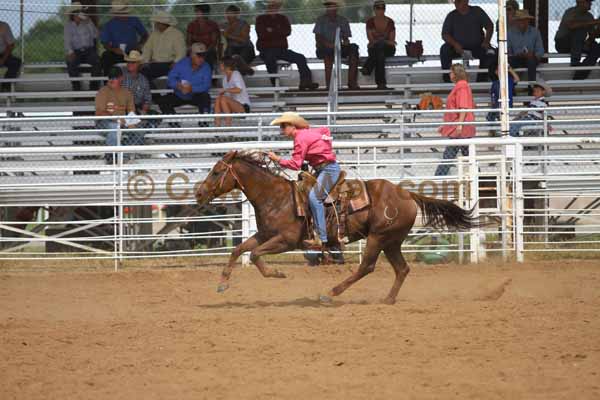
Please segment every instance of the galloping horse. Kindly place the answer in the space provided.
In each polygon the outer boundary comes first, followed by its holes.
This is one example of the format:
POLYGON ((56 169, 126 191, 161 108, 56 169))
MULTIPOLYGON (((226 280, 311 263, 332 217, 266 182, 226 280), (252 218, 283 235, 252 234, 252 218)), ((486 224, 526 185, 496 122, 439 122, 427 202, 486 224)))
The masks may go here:
MULTIPOLYGON (((255 209, 258 232, 232 250, 228 264, 224 267, 218 291, 222 292, 229 287, 229 279, 236 261, 243 253, 250 251, 250 258, 264 277, 275 278, 286 278, 282 272, 267 267, 261 256, 269 254, 276 254, 302 248, 302 242, 307 236, 307 227, 303 217, 296 217, 292 182, 272 172, 263 154, 231 151, 216 163, 204 181, 197 187, 196 198, 200 206, 207 204, 213 199, 236 189, 241 190, 255 209)), ((409 268, 401 252, 401 246, 412 227, 417 215, 417 207, 422 211, 424 225, 436 228, 468 229, 476 224, 470 212, 448 201, 431 198, 407 191, 383 178, 365 181, 371 201, 371 207, 348 215, 346 231, 350 242, 366 238, 366 245, 361 263, 357 271, 330 291, 329 296, 338 296, 354 283, 373 271, 379 254, 383 251, 395 271, 395 281, 383 303, 393 304, 408 272, 409 268)), ((338 243, 336 230, 328 227, 329 243, 338 243)))

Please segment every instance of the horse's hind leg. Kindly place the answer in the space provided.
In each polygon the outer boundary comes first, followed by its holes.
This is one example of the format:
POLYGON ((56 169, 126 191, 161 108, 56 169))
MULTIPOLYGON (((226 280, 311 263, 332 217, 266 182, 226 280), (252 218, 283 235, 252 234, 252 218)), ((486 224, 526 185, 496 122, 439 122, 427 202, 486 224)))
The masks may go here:
POLYGON ((374 271, 377 259, 381 251, 380 243, 378 239, 370 235, 367 240, 366 247, 364 252, 362 261, 357 271, 341 283, 333 288, 329 293, 330 296, 337 296, 341 294, 353 284, 365 276, 374 271))
POLYGON ((237 246, 232 252, 230 256, 228 264, 223 269, 220 283, 217 290, 220 293, 225 291, 229 287, 228 283, 233 269, 238 258, 244 253, 248 251, 251 251, 260 245, 260 243, 256 237, 256 235, 254 235, 249 238, 237 246))
POLYGON ((386 256, 395 271, 395 280, 389 293, 383 301, 386 304, 394 304, 399 291, 404 281, 410 270, 401 252, 401 243, 394 243, 394 244, 387 246, 384 250, 386 256))

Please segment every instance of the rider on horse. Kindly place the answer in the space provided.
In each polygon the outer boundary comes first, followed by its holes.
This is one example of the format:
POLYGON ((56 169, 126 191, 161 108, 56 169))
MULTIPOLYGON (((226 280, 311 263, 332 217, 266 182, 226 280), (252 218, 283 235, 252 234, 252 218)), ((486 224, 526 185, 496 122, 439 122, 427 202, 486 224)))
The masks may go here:
POLYGON ((298 114, 293 112, 284 112, 282 116, 272 121, 270 125, 279 125, 283 135, 294 139, 294 148, 291 159, 283 159, 272 152, 268 154, 269 158, 283 167, 294 170, 300 170, 305 159, 316 172, 317 182, 309 194, 309 202, 318 235, 314 240, 305 240, 303 243, 306 248, 313 250, 325 250, 328 240, 325 213, 324 201, 331 189, 338 180, 340 173, 340 167, 336 160, 336 156, 332 148, 332 137, 329 129, 325 127, 317 128, 310 128, 308 122, 298 114))

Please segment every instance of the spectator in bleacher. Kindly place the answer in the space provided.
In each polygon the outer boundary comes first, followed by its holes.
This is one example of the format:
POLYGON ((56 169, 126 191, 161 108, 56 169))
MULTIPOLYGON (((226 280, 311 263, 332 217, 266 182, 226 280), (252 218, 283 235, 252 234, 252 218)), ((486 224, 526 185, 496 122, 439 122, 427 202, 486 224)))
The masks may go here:
POLYGON ((225 10, 226 23, 224 24, 223 35, 227 41, 227 47, 225 51, 225 56, 230 57, 238 54, 247 64, 251 63, 255 57, 254 45, 250 39, 250 25, 245 21, 239 18, 240 14, 240 8, 236 5, 231 4, 225 10))
MULTIPOLYGON (((445 112, 443 119, 444 123, 456 123, 451 125, 442 125, 438 130, 441 135, 449 139, 461 139, 474 137, 476 133, 475 125, 464 125, 463 122, 473 122, 475 118, 474 112, 460 111, 466 109, 474 109, 475 106, 471 89, 468 83, 468 76, 462 64, 453 64, 450 69, 450 79, 455 85, 448 97, 446 103, 446 110, 458 110, 455 112, 445 112)), ((469 154, 467 146, 448 146, 443 153, 443 160, 454 159, 460 151, 465 157, 469 154)), ((435 174, 436 176, 447 175, 451 166, 446 163, 438 164, 435 174)))
MULTIPOLYGON (((224 58, 220 64, 220 68, 223 75, 222 84, 222 88, 215 102, 214 111, 215 114, 250 113, 250 99, 242 74, 236 70, 236 61, 231 58, 224 58)), ((232 117, 224 117, 224 123, 227 127, 232 125, 232 117)), ((221 118, 217 117, 215 120, 215 126, 221 126, 221 118)))
MULTIPOLYGON (((455 9, 447 15, 442 28, 442 37, 445 42, 440 49, 440 57, 442 69, 446 70, 450 68, 453 59, 465 56, 464 52, 469 51, 473 57, 479 59, 479 68, 483 69, 487 69, 491 59, 495 57, 495 53, 490 44, 491 39, 493 35, 493 24, 489 17, 481 7, 477 6, 470 6, 468 0, 454 0, 455 9)), ((479 73, 477 81, 486 81, 487 73, 479 73)), ((444 73, 443 78, 445 82, 451 82, 450 78, 448 74, 444 73)))
POLYGON ((188 104, 196 106, 200 114, 210 112, 211 101, 209 93, 212 79, 212 69, 210 65, 207 61, 208 49, 203 43, 194 43, 191 48, 190 56, 184 58, 174 65, 168 75, 168 87, 174 90, 175 92, 161 97, 158 101, 160 109, 163 114, 175 114, 175 107, 188 104))
POLYGON ((112 17, 102 28, 100 35, 100 40, 106 49, 102 55, 102 64, 104 72, 107 75, 110 70, 115 64, 124 62, 124 55, 135 49, 139 50, 148 37, 148 34, 140 19, 134 16, 129 16, 129 7, 121 0, 113 0, 111 10, 112 17))
POLYGON ((152 103, 152 97, 150 84, 148 79, 140 71, 140 67, 143 60, 142 54, 136 50, 132 50, 129 54, 124 57, 124 61, 127 63, 127 67, 123 72, 122 86, 127 89, 133 94, 136 114, 147 114, 152 103))
POLYGON ((358 45, 349 42, 349 38, 352 36, 349 22, 345 17, 338 15, 339 0, 325 0, 323 3, 326 8, 325 14, 320 16, 317 20, 313 30, 316 38, 316 54, 318 58, 324 60, 327 89, 329 87, 334 58, 336 29, 340 27, 341 56, 348 59, 349 66, 348 75, 348 88, 356 90, 361 88, 357 84, 358 74, 359 50, 358 45))
POLYGON ((535 27, 530 25, 530 21, 535 18, 530 16, 527 10, 518 10, 515 14, 514 18, 516 27, 513 27, 508 30, 507 40, 507 44, 509 60, 510 65, 514 68, 526 67, 528 71, 528 80, 534 82, 536 79, 536 70, 543 57, 544 53, 543 43, 540 31, 535 27))
MULTIPOLYGON (((279 12, 282 4, 282 0, 270 0, 267 4, 266 13, 257 17, 255 27, 257 35, 257 47, 269 73, 273 74, 277 73, 277 60, 284 60, 296 64, 300 77, 299 90, 313 90, 318 88, 318 84, 312 81, 312 73, 307 64, 305 56, 289 49, 287 37, 291 34, 291 26, 288 18, 279 12)), ((276 85, 276 78, 271 78, 272 85, 276 85)))
POLYGON ((210 64, 211 68, 215 67, 221 48, 221 39, 220 29, 217 23, 207 17, 210 13, 210 4, 198 4, 194 6, 196 18, 188 24, 187 29, 186 42, 189 47, 196 43, 201 43, 205 45, 207 50, 205 57, 206 62, 210 64))
MULTIPOLYGON (((594 19, 593 15, 588 11, 591 9, 591 0, 577 0, 577 5, 566 10, 562 17, 559 27, 555 35, 555 47, 558 52, 563 53, 570 53, 571 57, 570 62, 571 66, 594 66, 600 56, 600 46, 595 40, 598 34, 600 27, 600 19, 594 19), (588 55, 581 63, 581 57, 584 53, 588 55)), ((591 70, 579 70, 575 72, 573 79, 585 79, 590 75, 591 70)))
MULTIPOLYGON (((95 103, 95 116, 124 116, 135 111, 134 97, 130 91, 122 86, 123 77, 123 73, 121 69, 117 67, 112 67, 108 74, 108 81, 106 85, 100 89, 96 96, 95 103)), ((106 140, 106 144, 110 146, 117 145, 118 138, 116 129, 120 126, 125 127, 125 118, 119 118, 115 120, 105 119, 96 121, 96 128, 110 130, 107 134, 106 140)), ((105 158, 108 163, 112 163, 112 153, 106 153, 105 158)))
POLYGON ((373 7, 376 15, 367 20, 366 29, 368 40, 368 58, 361 69, 362 75, 370 75, 375 68, 375 79, 378 89, 387 89, 386 85, 385 66, 385 58, 394 56, 396 50, 395 31, 395 25, 393 20, 385 15, 385 1, 381 0, 375 0, 373 7))
POLYGON ((143 47, 142 54, 144 64, 141 73, 150 81, 162 76, 166 76, 174 64, 186 56, 187 52, 184 35, 176 26, 177 22, 175 17, 165 11, 159 11, 151 17, 151 21, 154 23, 155 29, 150 35, 143 47))
MULTIPOLYGON (((500 88, 499 67, 496 60, 489 68, 490 79, 492 83, 490 90, 491 104, 491 108, 500 108, 500 88)), ((508 83, 507 87, 509 102, 509 107, 513 107, 513 98, 516 86, 520 80, 518 75, 509 65, 508 70, 508 83)), ((500 116, 498 112, 489 112, 485 118, 489 121, 496 121, 500 120, 500 116)))
MULTIPOLYGON (((528 123, 525 121, 540 121, 544 119, 544 115, 543 111, 531 110, 524 112, 517 116, 510 125, 510 136, 516 137, 520 136, 520 132, 528 123)), ((533 86, 533 100, 528 103, 528 108, 536 108, 543 109, 549 105, 544 97, 550 97, 552 93, 552 89, 543 81, 538 81, 533 86)), ((538 123, 538 129, 533 128, 528 130, 527 133, 543 133, 542 125, 538 123)))
MULTIPOLYGON (((97 53, 96 42, 98 35, 98 30, 94 24, 85 13, 84 9, 80 3, 74 1, 66 10, 69 20, 65 25, 64 30, 64 44, 66 55, 67 70, 70 78, 75 78, 80 76, 79 67, 81 63, 86 63, 91 65, 91 73, 92 77, 97 77, 102 76, 102 71, 99 58, 97 53)), ((81 90, 81 81, 71 81, 72 90, 77 91, 81 90)), ((90 81, 90 90, 98 91, 99 86, 99 81, 90 81)))
MULTIPOLYGON (((18 77, 21 65, 21 59, 12 55, 12 52, 15 46, 15 40, 10 27, 6 22, 0 21, 0 66, 8 68, 3 79, 14 79, 18 77)), ((6 92, 11 90, 11 84, 6 82, 2 84, 2 91, 6 92)))

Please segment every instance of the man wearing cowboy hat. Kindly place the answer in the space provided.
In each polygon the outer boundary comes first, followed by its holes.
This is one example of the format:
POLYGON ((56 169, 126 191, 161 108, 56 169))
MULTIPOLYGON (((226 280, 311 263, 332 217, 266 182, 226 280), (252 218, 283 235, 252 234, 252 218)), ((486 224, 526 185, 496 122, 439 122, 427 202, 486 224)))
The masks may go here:
MULTIPOLYGON (((265 14, 259 15, 256 19, 255 27, 257 35, 257 47, 269 73, 277 73, 277 60, 284 60, 296 64, 300 77, 299 90, 313 90, 318 88, 318 84, 313 82, 312 77, 312 73, 308 66, 305 56, 289 49, 287 37, 291 34, 291 25, 288 18, 279 12, 282 5, 282 0, 269 0, 267 3, 267 9, 265 14)), ((274 86, 277 80, 271 77, 271 82, 274 86)))
POLYGON ((350 42, 351 33, 349 21, 345 17, 338 15, 339 0, 324 0, 323 4, 326 8, 326 13, 318 18, 315 24, 313 31, 316 41, 316 52, 317 58, 323 59, 325 67, 326 83, 327 87, 329 87, 334 58, 335 37, 337 28, 340 28, 341 54, 343 58, 347 58, 349 63, 348 76, 348 89, 360 89, 357 82, 358 76, 359 46, 350 42))
MULTIPOLYGON (((558 52, 563 53, 570 53, 571 57, 571 66, 594 66, 600 57, 600 46, 595 40, 598 36, 600 28, 600 19, 595 19, 590 12, 592 0, 576 0, 576 6, 570 8, 565 11, 560 22, 559 27, 555 35, 555 47, 558 52), (582 63, 581 57, 584 52, 587 56, 582 63)), ((591 70, 579 70, 575 72, 573 79, 586 79, 589 75, 591 70)))
MULTIPOLYGON (((15 46, 15 40, 10 27, 6 22, 0 21, 0 66, 8 68, 3 79, 14 79, 18 77, 21 65, 21 59, 12 55, 12 52, 15 46)), ((4 82, 2 85, 2 91, 11 91, 11 83, 4 82)))
POLYGON ((148 38, 148 34, 140 19, 134 16, 129 16, 129 8, 123 0, 113 0, 111 10, 112 17, 103 27, 100 36, 100 40, 106 49, 102 56, 102 63, 104 72, 106 76, 113 65, 124 61, 124 55, 134 49, 139 49, 148 38))
MULTIPOLYGON (((66 23, 64 29, 64 44, 68 75, 72 78, 80 76, 79 67, 81 63, 86 63, 91 65, 91 73, 93 77, 97 77, 102 76, 100 61, 96 49, 96 41, 98 37, 98 31, 96 27, 86 14, 85 10, 79 2, 73 2, 66 10, 69 19, 66 23)), ((73 91, 77 91, 81 89, 81 81, 71 81, 73 91)), ((90 90, 98 90, 99 86, 99 81, 92 81, 90 84, 90 90)))
POLYGON ((151 17, 151 21, 154 22, 155 28, 144 45, 142 50, 143 62, 146 63, 141 72, 151 81, 158 77, 167 75, 172 66, 186 56, 186 48, 184 35, 176 26, 177 22, 175 17, 165 11, 159 11, 151 17))
POLYGON ((123 79, 122 86, 127 89, 133 94, 136 114, 147 114, 150 109, 152 98, 150 83, 146 77, 140 73, 140 65, 143 60, 141 53, 136 50, 133 50, 123 58, 127 62, 127 66, 123 73, 123 79))
POLYGON ((336 156, 332 148, 332 137, 329 129, 325 127, 317 128, 310 128, 308 122, 298 114, 293 112, 285 112, 282 116, 272 121, 270 125, 280 125, 281 133, 294 140, 294 148, 291 159, 283 159, 272 152, 268 153, 269 158, 284 168, 295 170, 300 170, 305 159, 317 174, 317 182, 309 194, 309 202, 318 236, 311 240, 307 240, 303 242, 305 248, 312 250, 323 250, 327 249, 328 238, 324 207, 323 202, 331 189, 338 179, 340 174, 340 167, 336 160, 336 156))
POLYGON ((508 29, 508 52, 510 65, 514 68, 527 67, 528 71, 528 81, 536 81, 536 69, 544 54, 544 50, 543 43, 540 31, 535 27, 530 25, 530 21, 535 18, 530 16, 528 10, 516 10, 514 17, 515 27, 508 29))
POLYGON ((209 93, 212 81, 212 67, 206 62, 207 52, 207 47, 202 43, 194 43, 191 47, 190 56, 184 58, 175 64, 168 74, 168 87, 174 90, 174 93, 163 96, 157 101, 163 114, 175 114, 175 107, 187 104, 195 105, 198 109, 199 113, 205 113, 210 111, 211 101, 209 93))

